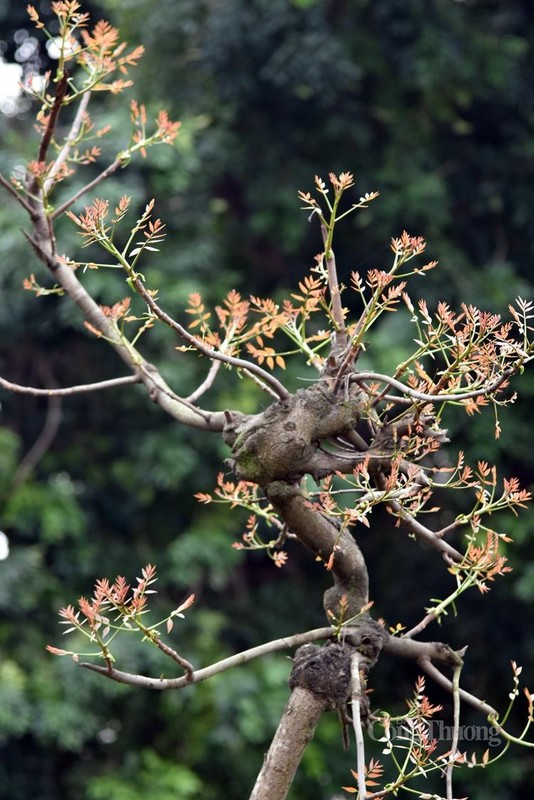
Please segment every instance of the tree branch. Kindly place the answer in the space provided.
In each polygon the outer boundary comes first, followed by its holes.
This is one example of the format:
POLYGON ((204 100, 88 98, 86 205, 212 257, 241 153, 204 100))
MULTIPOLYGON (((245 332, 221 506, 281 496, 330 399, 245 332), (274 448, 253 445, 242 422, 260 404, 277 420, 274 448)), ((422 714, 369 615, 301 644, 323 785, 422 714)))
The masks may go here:
POLYGON ((159 690, 178 689, 193 683, 198 683, 224 671, 247 663, 252 660, 281 650, 295 648, 307 643, 330 638, 334 634, 331 627, 321 628, 271 641, 231 656, 202 669, 194 671, 191 677, 184 676, 169 679, 161 678, 153 678, 121 671, 114 668, 110 670, 106 667, 86 662, 80 663, 79 666, 98 673, 118 682, 143 688, 159 690))
POLYGON ((323 242, 325 248, 324 257, 326 262, 328 279, 328 286, 332 304, 332 316, 336 330, 335 336, 336 340, 336 350, 340 351, 346 347, 348 342, 345 324, 345 320, 341 298, 341 294, 338 279, 335 255, 331 247, 331 239, 325 224, 321 224, 321 231, 323 242))
POLYGON ((26 235, 39 257, 53 273, 55 278, 93 327, 101 331, 120 357, 140 379, 147 389, 152 400, 171 416, 188 426, 200 429, 221 432, 224 426, 225 418, 222 412, 213 413, 197 408, 174 393, 166 383, 156 367, 146 361, 131 343, 123 337, 98 305, 81 284, 72 269, 56 256, 48 229, 48 219, 41 209, 33 212, 35 236, 26 235))
MULTIPOLYGON (((396 656, 413 660, 439 685, 451 693, 455 692, 453 682, 437 669, 433 662, 437 661, 455 668, 461 665, 466 648, 456 651, 452 650, 449 646, 439 642, 423 642, 403 637, 390 636, 386 641, 384 647, 384 652, 396 656)), ((463 689, 459 689, 460 698, 488 717, 498 717, 497 711, 486 703, 463 689)))
POLYGON ((363 695, 363 688, 361 684, 360 669, 360 653, 356 651, 352 654, 351 661, 351 677, 352 691, 351 706, 353 725, 355 735, 356 747, 359 800, 365 800, 367 793, 365 779, 365 750, 360 702, 363 695))
POLYGON ((203 343, 194 336, 185 328, 168 315, 156 302, 153 296, 147 290, 139 278, 135 277, 132 282, 140 296, 146 301, 149 307, 156 316, 178 334, 185 341, 211 360, 217 360, 256 375, 274 390, 278 398, 287 400, 290 396, 286 388, 271 374, 252 362, 223 353, 203 343))
POLYGON ((28 214, 32 214, 33 210, 29 202, 21 195, 17 191, 11 183, 0 173, 0 183, 15 199, 26 211, 28 214))
MULTIPOLYGON (((50 389, 48 395, 47 410, 44 425, 37 438, 29 450, 24 456, 20 462, 13 477, 13 486, 19 486, 24 482, 51 445, 60 427, 62 415, 61 410, 61 399, 53 394, 54 390, 50 389)), ((47 383, 54 384, 55 380, 49 365, 46 361, 42 361, 37 363, 40 376, 47 383)))
MULTIPOLYGON (((489 396, 499 389, 507 380, 517 372, 522 363, 504 368, 502 373, 485 387, 468 391, 458 393, 430 394, 424 393, 407 386, 393 377, 378 373, 370 372, 358 372, 350 376, 351 382, 360 383, 360 381, 371 380, 387 384, 401 392, 405 395, 424 402, 437 402, 452 401, 454 402, 471 399, 480 396, 489 396)), ((390 397, 391 400, 395 399, 390 397)))
POLYGON ((384 645, 384 652, 396 657, 407 658, 418 662, 423 659, 435 661, 446 664, 453 667, 460 663, 463 655, 464 650, 458 651, 454 651, 450 646, 440 642, 432 642, 420 641, 404 637, 388 636, 384 645))
MULTIPOLYGON (((46 157, 63 103, 68 87, 68 76, 65 72, 61 77, 57 85, 54 99, 45 130, 41 138, 36 162, 41 163, 46 161, 46 157)), ((35 191, 36 185, 32 190, 35 191)))
POLYGON ((81 197, 117 171, 123 164, 121 157, 117 157, 110 165, 91 181, 79 190, 70 198, 53 211, 50 218, 53 222, 55 220, 67 210, 81 197))
POLYGON ((453 795, 453 785, 452 780, 454 767, 459 755, 458 747, 460 719, 460 697, 459 682, 462 665, 458 665, 454 670, 453 681, 453 705, 454 709, 453 716, 453 734, 448 762, 446 770, 446 782, 447 800, 454 800, 453 795))
POLYGON ((425 526, 416 519, 408 512, 395 500, 389 500, 385 502, 391 509, 393 514, 399 518, 416 536, 426 542, 435 549, 442 553, 445 560, 450 562, 453 561, 459 563, 463 560, 462 554, 442 539, 437 536, 434 532, 425 526))
POLYGON ((50 171, 43 186, 43 192, 45 196, 47 195, 54 184, 54 177, 68 157, 70 150, 78 135, 90 98, 90 92, 86 92, 82 97, 75 116, 65 142, 50 171))
MULTIPOLYGON (((439 671, 429 659, 422 658, 416 662, 436 683, 452 693, 454 692, 454 687, 453 682, 439 671)), ((460 688, 459 693, 460 699, 467 703, 483 714, 487 717, 498 718, 498 714, 496 710, 488 704, 466 691, 460 688)))
POLYGON ((13 393, 24 394, 28 394, 33 396, 54 397, 63 397, 83 393, 98 391, 125 385, 129 385, 141 382, 141 376, 138 374, 130 375, 89 384, 85 384, 64 388, 46 389, 19 385, 6 380, 0 376, 0 386, 13 393))
POLYGON ((430 623, 436 619, 436 615, 435 612, 430 612, 423 617, 420 622, 413 627, 409 630, 403 633, 403 638, 407 638, 410 639, 420 634, 430 623))
POLYGON ((213 384, 221 365, 222 361, 213 361, 206 377, 193 393, 191 393, 186 399, 188 402, 192 403, 196 402, 213 384))
POLYGON ((334 578, 334 585, 325 591, 324 604, 326 613, 333 619, 350 619, 360 614, 362 609, 368 602, 369 581, 365 561, 355 539, 347 530, 340 530, 333 521, 312 507, 299 489, 277 480, 266 487, 266 494, 276 511, 301 542, 325 563, 329 565, 334 578))

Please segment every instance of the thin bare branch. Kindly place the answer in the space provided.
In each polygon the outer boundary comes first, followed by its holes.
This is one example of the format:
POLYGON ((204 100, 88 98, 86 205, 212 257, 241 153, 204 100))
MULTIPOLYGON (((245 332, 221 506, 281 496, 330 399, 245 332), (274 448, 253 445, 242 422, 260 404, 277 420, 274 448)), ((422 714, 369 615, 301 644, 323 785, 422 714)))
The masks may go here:
POLYGON ((260 389, 270 395, 273 399, 278 400, 280 399, 278 393, 263 381, 259 376, 247 369, 242 369, 243 374, 253 381, 260 389))
POLYGON ((351 705, 353 725, 355 734, 357 763, 358 786, 359 792, 358 797, 365 800, 367 794, 365 778, 365 749, 361 713, 361 699, 363 692, 360 675, 360 653, 356 650, 351 657, 351 680, 352 692, 351 705))
POLYGON ((410 659, 418 663, 422 659, 426 659, 453 667, 461 662, 464 650, 454 651, 450 646, 440 642, 431 642, 409 639, 404 636, 388 636, 385 641, 384 646, 384 652, 397 657, 410 659))
MULTIPOLYGON (((400 504, 397 500, 391 498, 384 501, 386 505, 394 515, 405 524, 416 537, 423 540, 442 553, 444 559, 449 563, 455 562, 460 563, 463 558, 462 554, 437 535, 430 529, 421 523, 400 504)), ((385 485, 385 480, 383 476, 377 475, 377 483, 382 490, 385 485)))
POLYGON ((77 139, 90 98, 90 92, 86 92, 82 97, 70 129, 63 146, 49 172, 43 187, 43 193, 46 196, 53 186, 55 177, 68 156, 73 144, 77 139))
POLYGON ((185 399, 189 402, 192 403, 196 402, 204 393, 210 389, 214 382, 222 362, 220 361, 213 361, 206 377, 202 383, 198 386, 196 390, 185 399))
MULTIPOLYGON (((370 503, 377 504, 389 500, 401 500, 413 497, 421 492, 422 487, 417 484, 396 490, 372 490, 362 495, 357 496, 357 489, 353 488, 347 489, 336 489, 331 492, 332 495, 337 495, 348 494, 355 495, 354 506, 358 506, 363 503, 370 503)), ((310 492, 310 496, 321 496, 321 491, 310 492)))
POLYGON ((430 612, 422 618, 420 622, 409 630, 403 633, 403 638, 410 639, 418 635, 432 622, 436 619, 436 612, 430 612))
POLYGON ((121 158, 117 157, 110 165, 91 181, 79 190, 70 198, 55 209, 51 215, 52 222, 67 210, 81 197, 94 188, 117 171, 124 164, 121 158))
MULTIPOLYGON (((506 367, 499 376, 482 388, 458 393, 430 394, 424 393, 407 386, 393 377, 378 373, 370 372, 359 372, 350 376, 350 381, 358 383, 369 380, 387 384, 408 396, 420 401, 427 402, 437 402, 452 401, 454 402, 471 399, 480 396, 489 396, 495 392, 512 376, 520 369, 521 363, 506 367)), ((396 399, 392 397, 388 397, 389 402, 396 399)), ((403 402, 401 397, 398 402, 403 402)))
POLYGON ((379 393, 381 394, 373 398, 373 406, 384 400, 398 405, 402 405, 413 406, 413 401, 406 397, 401 397, 384 393, 379 393))
POLYGON ((65 72, 57 83, 56 91, 50 114, 49 114, 45 130, 40 141, 37 159, 37 163, 45 162, 48 151, 54 132, 68 87, 68 76, 65 72))
POLYGON ((336 329, 336 345, 343 347, 347 345, 347 339, 344 314, 341 299, 341 294, 338 279, 335 255, 329 244, 329 238, 326 226, 322 223, 321 230, 325 250, 324 257, 326 262, 328 279, 328 286, 332 304, 332 316, 336 329))
POLYGON ((194 672, 194 668, 192 664, 173 649, 162 641, 159 637, 155 636, 156 637, 151 637, 151 641, 163 652, 178 664, 185 672, 185 677, 190 681, 192 680, 194 672))
POLYGON ((461 527, 462 523, 456 520, 454 522, 439 530, 435 532, 435 537, 442 538, 461 527))
MULTIPOLYGON (((436 683, 452 693, 454 690, 453 682, 437 669, 430 659, 426 658, 422 658, 417 663, 436 683)), ((463 689, 459 689, 459 693, 460 699, 467 703, 483 714, 487 717, 496 718, 498 717, 497 711, 488 704, 463 689)))
POLYGON ((13 486, 19 486, 24 482, 50 447, 55 438, 60 427, 62 417, 61 408, 61 398, 52 395, 49 399, 47 411, 43 427, 36 440, 20 462, 13 477, 13 486))
POLYGON ((26 394, 34 396, 53 397, 60 397, 71 396, 76 394, 92 392, 141 382, 141 376, 138 374, 130 375, 89 384, 85 384, 63 388, 46 389, 19 385, 0 377, 0 386, 13 393, 26 394))
POLYGON ((423 540, 442 553, 443 557, 450 563, 452 561, 459 563, 462 561, 463 557, 461 553, 439 537, 431 530, 418 521, 395 500, 388 500, 386 503, 397 517, 405 523, 415 536, 423 540))
POLYGON ((334 394, 338 391, 349 368, 355 364, 360 347, 358 346, 351 346, 347 351, 340 366, 339 366, 335 380, 333 390, 334 394))
POLYGON ((446 782, 447 800, 454 800, 453 795, 453 788, 452 779, 454 766, 459 754, 458 748, 460 717, 460 697, 459 682, 462 665, 458 665, 454 670, 453 679, 453 703, 454 707, 453 722, 453 734, 450 751, 449 760, 446 770, 446 782))
POLYGON ((219 432, 223 430, 225 419, 223 412, 210 412, 196 407, 174 393, 166 383, 156 367, 146 361, 135 347, 124 337, 119 332, 95 301, 82 285, 71 268, 55 255, 53 243, 48 224, 49 220, 41 209, 33 211, 34 235, 25 234, 38 256, 49 268, 58 282, 91 325, 103 334, 121 358, 141 380, 147 389, 152 400, 171 416, 190 427, 219 432))
POLYGON ((30 215, 34 212, 29 202, 21 195, 17 191, 13 185, 0 173, 0 183, 15 199, 26 211, 30 215))
POLYGON ((290 395, 286 388, 272 375, 257 365, 244 359, 231 356, 206 345, 194 336, 185 328, 166 313, 156 302, 154 298, 145 287, 138 277, 133 278, 133 284, 140 295, 147 303, 152 312, 162 321, 177 333, 185 341, 211 360, 217 360, 256 375, 276 392, 277 399, 288 399, 290 395))
POLYGON ((333 633, 332 628, 327 627, 317 629, 271 641, 229 657, 207 667, 194 671, 191 677, 184 676, 169 679, 161 678, 153 678, 125 672, 115 669, 110 670, 105 667, 95 664, 83 662, 80 666, 96 672, 118 682, 144 688, 159 690, 178 689, 193 683, 198 683, 229 669, 245 664, 254 659, 282 650, 295 648, 307 643, 330 638, 333 633))

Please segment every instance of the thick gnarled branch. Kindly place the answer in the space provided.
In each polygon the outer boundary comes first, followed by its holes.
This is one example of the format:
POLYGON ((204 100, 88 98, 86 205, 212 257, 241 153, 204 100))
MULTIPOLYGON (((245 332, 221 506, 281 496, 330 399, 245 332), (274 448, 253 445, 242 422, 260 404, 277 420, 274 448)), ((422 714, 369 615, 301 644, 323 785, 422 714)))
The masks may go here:
POLYGON ((340 530, 333 521, 310 506, 300 489, 282 482, 275 482, 268 485, 266 493, 274 508, 301 542, 325 563, 330 565, 335 584, 324 593, 324 605, 327 615, 332 619, 351 619, 358 616, 367 604, 369 584, 367 570, 364 558, 353 536, 346 530, 340 530))

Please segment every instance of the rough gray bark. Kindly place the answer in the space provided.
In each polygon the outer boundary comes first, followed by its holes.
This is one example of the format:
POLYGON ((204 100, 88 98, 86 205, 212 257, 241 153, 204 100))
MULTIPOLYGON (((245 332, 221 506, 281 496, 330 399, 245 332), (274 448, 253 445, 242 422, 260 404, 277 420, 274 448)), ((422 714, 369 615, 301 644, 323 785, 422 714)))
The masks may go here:
MULTIPOLYGON (((315 461, 316 469, 321 472, 321 459, 316 458, 320 441, 353 429, 361 414, 360 390, 353 390, 347 398, 339 397, 321 384, 297 391, 286 400, 275 402, 262 413, 254 416, 230 415, 224 431, 224 439, 232 448, 233 459, 232 468, 239 479, 253 481, 262 486, 277 480, 283 480, 290 483, 298 480, 307 472, 312 472, 309 465, 315 461)), ((325 475, 332 471, 329 454, 324 453, 325 475)))
POLYGON ((249 800, 282 800, 286 797, 307 744, 311 741, 317 724, 323 712, 346 704, 350 691, 350 650, 340 645, 322 647, 308 643, 297 650, 289 683, 292 691, 249 800))
POLYGON ((320 717, 328 707, 327 701, 305 688, 295 687, 283 712, 279 725, 267 754, 249 800, 276 800, 286 797, 306 747, 311 740, 320 717))
MULTIPOLYGON (((372 620, 366 619, 341 643, 329 644, 323 647, 313 644, 305 644, 297 650, 289 683, 292 693, 283 713, 278 727, 249 800, 282 800, 286 797, 305 749, 312 737, 323 711, 338 709, 346 716, 345 708, 351 694, 351 658, 355 651, 361 653, 362 679, 376 662, 386 639, 386 633, 372 620)), ((367 696, 363 692, 359 700, 362 717, 366 719, 369 713, 367 696)))

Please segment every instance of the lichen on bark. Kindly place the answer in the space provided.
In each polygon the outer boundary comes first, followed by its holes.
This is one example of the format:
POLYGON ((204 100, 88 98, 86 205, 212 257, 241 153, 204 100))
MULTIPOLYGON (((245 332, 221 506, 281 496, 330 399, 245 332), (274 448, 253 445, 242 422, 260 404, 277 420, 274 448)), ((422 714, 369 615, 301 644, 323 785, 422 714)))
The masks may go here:
POLYGON ((299 390, 285 400, 276 401, 260 414, 247 417, 230 415, 223 434, 225 440, 232 448, 232 468, 239 479, 252 481, 263 487, 275 480, 284 480, 291 483, 302 477, 321 440, 342 434, 355 427, 361 414, 361 393, 355 392, 349 397, 342 399, 324 386, 318 384, 311 387, 299 390))

